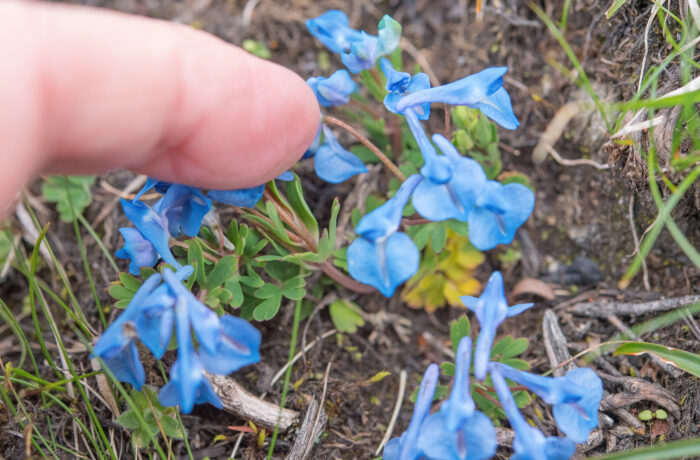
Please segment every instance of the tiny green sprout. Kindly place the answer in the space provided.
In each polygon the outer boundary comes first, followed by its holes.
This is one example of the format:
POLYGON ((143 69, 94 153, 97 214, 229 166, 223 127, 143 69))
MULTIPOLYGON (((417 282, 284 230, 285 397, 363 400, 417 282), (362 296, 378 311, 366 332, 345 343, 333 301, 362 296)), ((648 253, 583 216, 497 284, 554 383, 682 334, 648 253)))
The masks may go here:
POLYGON ((662 409, 657 409, 655 413, 655 417, 658 419, 663 420, 667 419, 667 412, 662 409))
POLYGON ((645 410, 641 412, 638 415, 639 420, 644 421, 650 421, 653 417, 653 415, 651 411, 649 410, 645 410))
POLYGON ((271 52, 263 42, 250 39, 245 39, 242 43, 242 47, 247 51, 252 54, 258 57, 265 59, 270 59, 271 55, 271 52))

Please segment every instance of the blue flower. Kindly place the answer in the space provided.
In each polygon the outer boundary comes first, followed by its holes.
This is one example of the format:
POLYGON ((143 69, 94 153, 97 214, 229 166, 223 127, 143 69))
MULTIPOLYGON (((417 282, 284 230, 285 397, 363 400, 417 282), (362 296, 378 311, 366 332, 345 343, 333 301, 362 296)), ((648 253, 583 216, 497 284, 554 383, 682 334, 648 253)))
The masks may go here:
POLYGON ((214 393, 203 372, 203 367, 195 351, 193 343, 192 329, 199 342, 200 348, 215 350, 222 334, 220 328, 219 319, 213 311, 198 301, 182 284, 180 279, 173 272, 166 268, 163 273, 164 279, 173 296, 174 304, 175 330, 178 343, 178 357, 170 372, 171 380, 161 391, 159 399, 162 404, 167 406, 180 405, 184 413, 190 413, 194 404, 206 401, 220 408, 222 403, 214 393))
POLYGON ((343 105, 348 103, 350 99, 350 95, 356 90, 357 86, 350 75, 347 70, 342 69, 337 71, 327 78, 323 77, 312 77, 307 80, 307 84, 311 87, 315 94, 320 105, 324 107, 329 107, 343 105))
POLYGON ((320 16, 306 21, 306 26, 310 33, 332 51, 341 55, 342 61, 352 73, 357 73, 363 70, 372 68, 379 57, 389 54, 397 48, 401 33, 401 25, 386 14, 378 24, 378 37, 350 28, 347 16, 341 10, 330 10, 320 16))
POLYGON ((138 197, 132 201, 128 201, 124 199, 120 200, 125 215, 135 226, 142 236, 151 243, 161 258, 166 262, 177 268, 182 266, 176 261, 169 248, 169 234, 166 220, 152 208, 139 200, 138 197))
MULTIPOLYGON (((227 190, 208 190, 207 196, 217 202, 233 206, 253 208, 262 197, 264 193, 265 184, 261 184, 250 188, 227 190)), ((294 179, 294 175, 290 172, 286 171, 276 178, 277 180, 290 181, 294 179)))
POLYGON ((330 10, 315 18, 306 21, 306 26, 311 35, 317 39, 333 52, 338 54, 350 51, 351 42, 362 40, 361 32, 349 27, 349 21, 347 16, 343 11, 337 10, 330 10))
POLYGON ((492 273, 481 297, 464 296, 460 297, 463 304, 475 314, 479 322, 481 329, 476 344, 474 356, 474 375, 479 380, 484 380, 488 369, 488 364, 497 328, 506 318, 514 316, 533 306, 533 303, 520 304, 509 307, 505 295, 502 275, 497 271, 492 273))
POLYGON ((406 234, 397 231, 400 225, 403 209, 408 201, 411 194, 421 180, 420 175, 413 175, 404 182, 394 196, 384 204, 363 217, 354 231, 360 236, 349 246, 347 256, 349 273, 352 277, 361 282, 375 287, 386 297, 393 295, 396 287, 411 277, 418 270, 419 258, 419 253, 414 243, 406 234))
POLYGON ((142 303, 161 281, 161 275, 155 274, 147 279, 137 291, 125 310, 106 330, 95 345, 93 355, 101 358, 117 379, 130 384, 139 390, 145 381, 145 371, 140 361, 135 341, 137 335, 134 321, 141 313, 142 303))
POLYGON ((545 437, 541 431, 529 425, 520 412, 504 378, 496 366, 492 366, 490 370, 491 377, 498 397, 515 433, 515 438, 513 444, 514 454, 510 460, 567 460, 574 454, 576 447, 575 443, 569 438, 545 437))
POLYGON ((207 198, 196 188, 184 185, 176 184, 172 184, 167 190, 163 196, 153 207, 154 211, 161 215, 167 224, 170 236, 177 237, 184 233, 186 235, 190 237, 196 236, 199 232, 204 217, 211 208, 211 199, 207 198))
POLYGON ((153 267, 157 262, 159 258, 158 253, 152 244, 136 229, 129 227, 124 227, 119 229, 120 232, 124 238, 125 242, 123 247, 117 251, 115 255, 119 258, 130 259, 129 271, 132 275, 139 276, 141 267, 153 267))
POLYGON ((471 341, 470 337, 464 337, 459 344, 456 356, 456 365, 454 382, 449 399, 441 405, 440 411, 427 417, 421 427, 418 445, 419 450, 428 458, 432 460, 478 460, 490 458, 495 454, 497 446, 495 431, 489 417, 475 409, 475 404, 471 397, 469 380, 471 349, 471 341))
POLYGON ((497 369, 500 374, 507 378, 525 386, 539 396, 545 403, 553 405, 553 413, 558 426, 565 434, 575 442, 582 443, 587 440, 590 430, 598 426, 598 411, 603 392, 602 382, 592 369, 586 368, 577 368, 570 371, 563 377, 545 377, 518 370, 506 365, 492 362, 491 367, 497 369))
POLYGON ((431 364, 425 372, 421 382, 410 423, 407 429, 400 437, 394 438, 387 443, 383 451, 383 460, 415 460, 421 457, 422 453, 417 446, 419 434, 424 421, 429 414, 432 401, 437 385, 439 373, 439 367, 435 364, 431 364))
POLYGON ((509 95, 503 87, 503 76, 507 71, 507 67, 491 67, 457 81, 444 85, 411 93, 402 98, 398 103, 396 107, 399 113, 403 113, 408 108, 427 103, 439 102, 456 105, 463 105, 480 110, 485 115, 506 129, 514 129, 518 127, 519 123, 513 112, 509 95))
POLYGON ((461 156, 452 143, 443 136, 438 134, 433 136, 433 140, 445 155, 438 155, 435 149, 425 134, 416 114, 412 111, 406 111, 406 118, 410 128, 421 150, 424 160, 424 164, 420 171, 424 179, 413 194, 412 202, 417 212, 425 218, 434 221, 453 219, 467 221, 479 195, 480 190, 486 181, 486 176, 482 168, 476 161, 461 156))
MULTIPOLYGON (((430 88, 430 78, 424 73, 418 73, 411 77, 409 73, 396 71, 393 67, 388 59, 383 58, 379 60, 381 68, 387 79, 386 89, 389 93, 385 96, 384 103, 385 107, 393 113, 399 113, 396 107, 398 103, 405 95, 424 90, 430 88)), ((412 107, 413 110, 420 120, 427 120, 430 115, 430 102, 412 107)))
POLYGON ((476 201, 475 206, 470 212, 468 218, 470 242, 479 250, 488 250, 500 244, 508 244, 513 240, 516 231, 528 218, 534 208, 534 194, 529 188, 521 184, 514 183, 503 185, 494 181, 489 181, 484 184, 476 201))
POLYGON ((314 161, 314 165, 316 173, 321 179, 334 184, 340 183, 355 175, 367 172, 367 168, 359 158, 345 149, 339 144, 330 128, 324 125, 323 127, 324 137, 324 142, 319 148, 316 153, 314 161))

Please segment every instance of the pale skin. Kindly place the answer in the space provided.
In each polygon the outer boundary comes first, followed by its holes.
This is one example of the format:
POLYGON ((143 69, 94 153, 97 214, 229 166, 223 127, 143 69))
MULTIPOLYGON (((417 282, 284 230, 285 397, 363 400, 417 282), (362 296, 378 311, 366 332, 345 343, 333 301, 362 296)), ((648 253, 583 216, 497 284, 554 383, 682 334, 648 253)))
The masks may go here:
POLYGON ((92 8, 31 2, 5 1, 0 2, 0 147, 0 206, 6 215, 19 189, 39 173, 93 174, 120 167, 167 181, 214 189, 231 189, 255 186, 273 178, 292 166, 313 140, 319 123, 319 108, 312 91, 298 75, 278 65, 253 56, 206 33, 184 26, 92 8))

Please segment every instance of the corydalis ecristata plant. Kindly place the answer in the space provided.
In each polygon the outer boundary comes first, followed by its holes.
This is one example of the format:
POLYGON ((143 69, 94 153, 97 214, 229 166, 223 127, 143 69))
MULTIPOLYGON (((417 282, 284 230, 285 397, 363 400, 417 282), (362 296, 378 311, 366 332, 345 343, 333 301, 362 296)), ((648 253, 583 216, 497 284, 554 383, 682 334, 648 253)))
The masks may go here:
POLYGON ((563 377, 544 377, 519 370, 502 363, 491 361, 491 351, 497 328, 508 317, 514 316, 529 308, 533 304, 507 305, 501 274, 495 271, 491 277, 482 295, 478 298, 467 296, 462 298, 464 305, 475 313, 481 327, 472 359, 472 345, 470 337, 462 338, 457 349, 454 381, 449 398, 442 403, 439 410, 430 415, 430 407, 436 390, 439 373, 437 364, 430 364, 422 380, 409 426, 404 433, 388 442, 383 451, 383 460, 478 460, 490 458, 497 452, 496 436, 491 420, 477 409, 471 395, 470 377, 472 360, 474 378, 485 383, 489 377, 505 413, 515 433, 512 460, 566 460, 574 454, 576 443, 585 443, 591 430, 598 426, 598 410, 603 392, 601 379, 589 368, 572 369, 563 377), (528 423, 518 409, 506 378, 526 387, 553 407, 555 423, 567 437, 547 437, 539 430, 528 423))

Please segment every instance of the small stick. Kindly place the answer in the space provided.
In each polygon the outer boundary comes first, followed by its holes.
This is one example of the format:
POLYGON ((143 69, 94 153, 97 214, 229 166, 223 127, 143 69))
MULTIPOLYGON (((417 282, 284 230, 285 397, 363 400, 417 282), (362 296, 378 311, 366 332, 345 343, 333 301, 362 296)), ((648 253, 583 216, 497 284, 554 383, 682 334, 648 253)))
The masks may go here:
POLYGON ((605 319, 612 314, 620 316, 639 315, 662 312, 689 306, 700 301, 700 295, 690 295, 681 297, 640 303, 595 302, 583 303, 577 303, 568 310, 575 315, 605 319))
POLYGON ((388 169, 397 177, 402 181, 406 181, 406 177, 390 159, 373 143, 354 128, 341 120, 331 116, 324 116, 323 120, 328 123, 332 124, 344 129, 354 136, 366 147, 371 150, 388 169))
POLYGON ((375 453, 375 457, 379 455, 386 444, 390 439, 394 429, 402 404, 406 387, 407 373, 405 370, 401 370, 399 376, 399 388, 396 401, 387 430, 382 440, 375 453))

